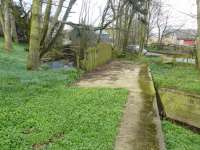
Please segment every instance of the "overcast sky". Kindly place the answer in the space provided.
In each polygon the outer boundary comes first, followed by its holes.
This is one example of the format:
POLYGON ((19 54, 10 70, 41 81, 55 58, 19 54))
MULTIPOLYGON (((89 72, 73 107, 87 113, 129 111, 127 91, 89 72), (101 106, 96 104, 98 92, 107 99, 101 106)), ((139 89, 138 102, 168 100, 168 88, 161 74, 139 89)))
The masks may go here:
MULTIPOLYGON (((165 9, 169 10, 170 14, 170 23, 174 25, 174 27, 184 25, 184 28, 189 28, 194 29, 197 27, 196 18, 196 0, 162 0, 164 4, 165 8, 165 9)), ((89 11, 90 9, 90 17, 89 15, 90 20, 87 21, 91 24, 93 24, 98 25, 99 17, 101 14, 107 0, 77 0, 77 1, 74 7, 73 6, 73 11, 74 13, 70 15, 70 17, 68 21, 72 21, 77 23, 79 20, 80 13, 81 7, 83 1, 87 1, 90 2, 89 11)), ((24 0, 30 3, 31 0, 24 0)), ((19 0, 14 0, 17 1, 19 0)), ((68 1, 70 0, 66 0, 68 1)))
MULTIPOLYGON (((170 14, 170 23, 174 25, 174 27, 176 27, 184 25, 184 28, 190 28, 195 29, 197 25, 196 20, 196 0, 162 0, 164 4, 165 9, 169 10, 170 14)), ((103 7, 104 8, 106 0, 90 0, 91 3, 90 8, 90 18, 92 18, 88 21, 92 24, 93 24, 96 22, 96 26, 98 21, 95 20, 97 20, 102 12, 103 7)), ((81 5, 84 0, 77 0, 77 2, 74 8, 73 7, 73 12, 77 12, 74 14, 72 14, 70 19, 68 20, 78 22, 80 13, 81 5)))
POLYGON ((86 1, 90 2, 89 9, 89 17, 90 19, 88 20, 89 24, 93 24, 97 25, 98 23, 103 10, 103 9, 105 6, 107 0, 77 0, 77 1, 74 7, 73 8, 72 12, 76 12, 70 15, 72 16, 69 19, 69 20, 77 23, 79 20, 80 13, 81 7, 83 2, 86 1))
POLYGON ((196 0, 163 0, 164 3, 166 8, 170 10, 171 22, 172 23, 176 26, 176 25, 179 26, 183 24, 184 24, 184 28, 187 28, 196 29, 197 25, 196 18, 196 0))

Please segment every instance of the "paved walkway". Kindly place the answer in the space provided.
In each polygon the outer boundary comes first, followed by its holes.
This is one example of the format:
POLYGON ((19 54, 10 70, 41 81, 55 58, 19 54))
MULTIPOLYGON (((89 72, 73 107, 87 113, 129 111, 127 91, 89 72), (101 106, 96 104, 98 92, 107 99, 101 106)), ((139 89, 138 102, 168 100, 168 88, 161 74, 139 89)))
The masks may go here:
POLYGON ((161 130, 160 121, 158 116, 157 107, 155 101, 155 93, 150 76, 149 75, 148 68, 145 66, 140 66, 132 64, 133 63, 122 61, 124 62, 115 61, 101 68, 94 72, 87 74, 78 84, 78 86, 85 87, 99 87, 122 88, 127 88, 129 91, 129 95, 127 103, 125 107, 123 116, 121 122, 118 135, 116 139, 115 146, 114 150, 154 150, 165 149, 161 130))

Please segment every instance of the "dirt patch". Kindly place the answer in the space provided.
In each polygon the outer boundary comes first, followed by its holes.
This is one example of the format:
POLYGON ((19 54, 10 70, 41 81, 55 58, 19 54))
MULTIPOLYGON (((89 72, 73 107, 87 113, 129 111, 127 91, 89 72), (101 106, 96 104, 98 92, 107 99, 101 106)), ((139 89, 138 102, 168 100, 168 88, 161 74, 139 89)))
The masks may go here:
POLYGON ((51 143, 55 143, 55 142, 64 138, 64 133, 63 132, 59 132, 61 133, 54 134, 52 137, 45 141, 41 143, 35 144, 32 145, 32 149, 35 150, 40 150, 44 149, 51 143))

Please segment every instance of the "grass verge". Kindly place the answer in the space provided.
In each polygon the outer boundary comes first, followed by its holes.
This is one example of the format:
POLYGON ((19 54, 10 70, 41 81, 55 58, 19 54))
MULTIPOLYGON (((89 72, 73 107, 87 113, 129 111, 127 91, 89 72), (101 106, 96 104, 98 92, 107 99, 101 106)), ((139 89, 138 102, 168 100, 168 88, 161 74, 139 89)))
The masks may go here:
POLYGON ((181 63, 173 64, 175 65, 169 64, 154 63, 150 65, 154 80, 155 83, 158 88, 169 88, 181 90, 186 92, 197 93, 195 94, 200 94, 200 74, 199 70, 196 69, 194 65, 184 64, 179 64, 181 63))
POLYGON ((123 89, 93 89, 70 87, 69 85, 79 79, 80 73, 75 69, 67 70, 40 70, 36 72, 26 71, 26 53, 24 50, 25 45, 14 44, 12 52, 5 52, 2 48, 2 39, 0 42, 0 123, 0 147, 5 150, 10 149, 68 149, 73 150, 84 149, 91 150, 95 149, 104 150, 111 150, 117 134, 117 130, 122 113, 123 107, 127 99, 128 91, 123 89))
POLYGON ((163 121, 162 123, 164 132, 165 134, 166 143, 167 147, 168 150, 199 150, 200 148, 200 135, 192 132, 192 131, 186 129, 171 123, 172 122, 167 121, 163 121))
MULTIPOLYGON (((169 88, 181 90, 187 92, 195 93, 200 94, 200 72, 196 69, 194 65, 184 64, 178 63, 174 64, 150 63, 150 67, 152 72, 155 84, 157 88, 169 88)), ((166 120, 162 121, 162 125, 165 136, 166 145, 168 150, 196 150, 200 149, 200 135, 193 132, 188 129, 186 129, 170 122, 166 120)))

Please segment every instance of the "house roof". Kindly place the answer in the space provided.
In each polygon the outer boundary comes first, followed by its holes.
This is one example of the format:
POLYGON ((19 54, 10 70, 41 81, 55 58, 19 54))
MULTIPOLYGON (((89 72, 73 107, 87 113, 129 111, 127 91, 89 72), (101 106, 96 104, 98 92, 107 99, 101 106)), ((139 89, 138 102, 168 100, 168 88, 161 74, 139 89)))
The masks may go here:
POLYGON ((186 29, 182 30, 179 30, 175 32, 175 34, 178 40, 192 40, 196 39, 197 31, 198 30, 190 29, 186 29))

